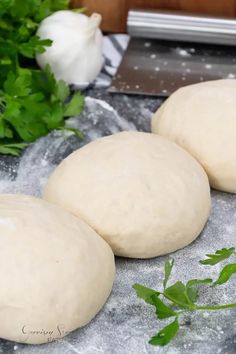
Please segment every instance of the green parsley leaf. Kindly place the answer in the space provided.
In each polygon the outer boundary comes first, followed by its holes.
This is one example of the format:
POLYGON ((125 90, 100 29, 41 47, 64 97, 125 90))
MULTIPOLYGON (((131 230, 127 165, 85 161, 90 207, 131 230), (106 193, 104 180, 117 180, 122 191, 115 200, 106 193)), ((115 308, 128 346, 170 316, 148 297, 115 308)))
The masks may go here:
POLYGON ((64 132, 68 131, 72 132, 76 135, 82 139, 84 138, 84 136, 82 132, 80 130, 66 126, 62 127, 58 127, 57 130, 66 131, 64 132))
POLYGON ((208 259, 204 260, 201 260, 200 263, 204 265, 212 265, 212 266, 224 260, 229 258, 230 257, 234 254, 235 254, 235 248, 233 247, 228 249, 224 248, 216 251, 215 254, 207 254, 208 259))
POLYGON ((216 285, 220 285, 225 283, 230 279, 232 275, 236 273, 236 263, 232 263, 234 264, 229 264, 224 267, 220 273, 219 277, 218 278, 214 283, 214 287, 216 285))
POLYGON ((43 0, 45 1, 41 1, 38 11, 38 14, 37 12, 36 17, 37 21, 41 21, 46 17, 47 17, 51 14, 51 10, 50 6, 51 4, 51 0, 43 0))
POLYGON ((70 4, 70 0, 51 0, 51 7, 52 11, 55 11, 68 9, 68 8, 70 4))
POLYGON ((179 326, 178 319, 177 317, 172 323, 168 325, 160 331, 159 331, 157 335, 153 336, 150 340, 149 343, 156 346, 156 345, 163 346, 167 345, 171 340, 175 337, 179 330, 179 326))
POLYGON ((11 13, 12 17, 18 18, 22 18, 27 16, 30 15, 31 10, 30 7, 35 3, 29 0, 23 0, 25 1, 19 0, 15 0, 12 2, 11 13))
POLYGON ((8 155, 19 156, 24 149, 29 145, 25 143, 20 143, 18 144, 0 144, 0 154, 8 155))
POLYGON ((31 81, 31 75, 28 71, 23 74, 19 76, 16 76, 13 72, 9 72, 7 79, 4 83, 3 86, 4 89, 7 94, 14 97, 15 98, 18 96, 22 97, 27 96, 31 93, 30 87, 31 81))
POLYGON ((153 305, 155 306, 156 310, 156 314, 158 319, 163 319, 175 316, 177 316, 177 314, 172 308, 168 306, 161 300, 160 301, 159 295, 154 294, 153 296, 152 294, 153 305))
POLYGON ((43 117, 43 120, 46 124, 48 129, 51 130, 59 128, 63 123, 64 122, 63 117, 64 108, 62 104, 56 103, 52 104, 51 104, 50 108, 43 117))
POLYGON ((21 109, 21 104, 16 100, 17 99, 13 100, 6 98, 6 105, 4 113, 2 114, 2 118, 7 121, 11 124, 12 124, 14 119, 17 118, 18 115, 20 115, 21 109))
POLYGON ((165 277, 163 283, 163 285, 164 289, 165 289, 171 273, 174 263, 174 261, 172 258, 171 260, 167 260, 165 263, 164 269, 165 271, 165 277))
POLYGON ((84 98, 85 97, 81 96, 80 92, 76 92, 68 104, 66 105, 64 113, 64 117, 76 116, 77 115, 83 110, 84 106, 84 98))
POLYGON ((19 53, 20 53, 26 57, 28 58, 32 58, 34 57, 36 53, 42 53, 46 51, 45 47, 51 46, 52 42, 50 39, 41 40, 38 36, 32 36, 29 41, 25 43, 19 45, 19 53))
POLYGON ((1 0, 0 3, 0 16, 1 16, 8 12, 11 7, 13 6, 14 2, 14 0, 1 0))
POLYGON ((187 295, 189 299, 190 299, 192 303, 195 303, 197 300, 199 295, 196 286, 202 284, 207 284, 212 283, 212 279, 210 278, 206 278, 208 279, 193 279, 187 282, 186 287, 187 295))
POLYGON ((69 88, 63 80, 58 80, 53 90, 53 97, 57 100, 62 101, 60 102, 65 102, 65 101, 68 97, 70 93, 69 88))
POLYGON ((132 286, 135 291, 136 291, 137 296, 142 299, 146 302, 150 304, 155 306, 155 300, 153 300, 152 296, 154 295, 158 296, 160 293, 152 289, 151 289, 139 284, 135 284, 132 286))
POLYGON ((7 138, 12 138, 13 136, 13 132, 10 128, 6 121, 3 120, 1 116, 0 117, 0 139, 7 138))
POLYGON ((40 53, 44 52, 46 47, 51 45, 52 41, 50 39, 42 40, 36 35, 36 32, 40 21, 54 11, 68 9, 70 0, 2 0, 0 2, 0 147, 1 145, 0 154, 6 154, 19 155, 25 146, 25 143, 34 141, 38 138, 47 134, 53 129, 69 130, 81 137, 83 136, 79 130, 65 127, 66 118, 73 115, 77 115, 83 110, 83 98, 79 92, 71 95, 68 85, 61 80, 57 81, 54 76, 49 66, 42 70, 38 68, 34 58, 36 53, 40 53))
POLYGON ((3 19, 0 18, 0 29, 7 30, 13 30, 13 25, 7 21, 3 19))
POLYGON ((43 71, 41 72, 34 72, 34 81, 37 89, 39 89, 51 96, 50 100, 53 102, 58 101, 65 102, 70 94, 70 91, 68 85, 62 80, 57 81, 54 76, 49 65, 46 65, 43 71))
POLYGON ((191 300, 190 300, 188 296, 186 287, 182 282, 178 281, 173 285, 165 289, 164 293, 164 296, 174 303, 184 308, 193 308, 193 304, 191 300))
MULTIPOLYGON (((165 262, 165 275, 163 283, 164 290, 163 292, 145 287, 139 284, 133 286, 136 291, 138 297, 142 298, 149 304, 155 306, 157 318, 161 320, 170 317, 176 317, 174 322, 173 322, 161 330, 158 334, 151 338, 149 344, 163 346, 169 343, 177 333, 179 329, 178 318, 185 312, 201 310, 207 311, 226 310, 236 308, 236 303, 232 303, 221 305, 197 305, 196 302, 199 296, 197 286, 203 284, 212 284, 212 279, 208 278, 204 279, 192 279, 187 282, 186 285, 180 281, 178 281, 166 289, 166 284, 169 278, 173 265, 173 261, 165 262), (160 296, 171 302, 173 304, 169 305, 160 298, 160 296)), ((236 271, 236 262, 225 266, 220 273, 218 278, 212 285, 218 285, 226 283, 236 271)), ((209 259, 207 262, 216 263, 233 255, 236 255, 234 246, 233 248, 219 250, 214 254, 208 255, 209 259)))
POLYGON ((0 56, 2 55, 7 56, 5 55, 14 56, 16 54, 17 50, 15 46, 11 41, 2 39, 1 37, 0 39, 0 56))
POLYGON ((9 123, 14 126, 15 129, 21 139, 25 142, 32 142, 36 140, 38 138, 47 134, 48 130, 44 122, 40 119, 33 116, 32 116, 31 112, 25 109, 21 109, 20 113, 16 116, 14 117, 8 118, 9 123))

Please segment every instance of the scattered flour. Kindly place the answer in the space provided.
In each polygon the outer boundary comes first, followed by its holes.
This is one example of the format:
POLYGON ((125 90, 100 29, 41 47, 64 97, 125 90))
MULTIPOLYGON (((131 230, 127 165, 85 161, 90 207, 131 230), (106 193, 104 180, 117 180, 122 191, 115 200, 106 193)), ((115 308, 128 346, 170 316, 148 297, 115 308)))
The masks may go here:
POLYGON ((176 48, 176 53, 181 56, 184 57, 191 57, 190 49, 189 51, 185 49, 183 49, 179 47, 176 48))
MULTIPOLYGON (((166 320, 161 323, 156 320, 153 308, 137 298, 132 288, 132 284, 139 283, 152 287, 161 289, 164 261, 171 257, 175 260, 175 266, 170 280, 171 284, 178 280, 185 282, 192 278, 215 277, 223 265, 213 267, 200 265, 199 261, 206 254, 221 248, 235 246, 236 242, 236 196, 229 194, 212 191, 212 211, 208 222, 200 237, 189 246, 170 255, 147 260, 116 259, 117 275, 111 296, 103 309, 90 324, 79 330, 72 333, 58 342, 38 346, 17 344, 1 340, 0 347, 0 352, 6 353, 29 354, 62 354, 66 353, 93 354, 99 353, 106 354, 189 354, 218 353, 231 354, 235 353, 236 320, 235 311, 231 310, 225 311, 190 313, 183 316, 179 335, 175 339, 171 345, 162 348, 149 346, 148 341, 149 337, 170 321, 166 320)), ((15 168, 18 173, 16 178, 9 176, 1 169, 0 174, 0 192, 23 193, 35 195, 40 195, 43 186, 51 172, 60 161, 72 151, 94 138, 123 130, 135 130, 136 126, 122 117, 110 105, 100 100, 87 97, 85 110, 81 116, 73 118, 67 123, 71 126, 80 127, 85 134, 85 140, 81 141, 73 135, 66 135, 61 133, 53 133, 28 148, 15 168)), ((235 276, 227 286, 223 285, 215 289, 204 286, 200 287, 200 304, 214 304, 235 301, 235 276)), ((152 112, 143 105, 138 106, 139 111, 135 110, 128 97, 123 96, 124 112, 129 108, 137 118, 139 130, 146 130, 146 121, 151 119, 152 112), (140 115, 145 118, 138 121, 140 115)), ((7 159, 5 171, 10 163, 7 159)))

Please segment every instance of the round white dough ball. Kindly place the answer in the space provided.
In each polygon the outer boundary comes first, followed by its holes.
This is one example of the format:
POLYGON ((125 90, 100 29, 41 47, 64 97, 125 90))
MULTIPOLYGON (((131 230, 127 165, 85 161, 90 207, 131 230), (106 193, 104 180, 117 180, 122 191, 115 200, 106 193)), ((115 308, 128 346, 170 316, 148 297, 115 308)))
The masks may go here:
POLYGON ((44 191, 44 198, 63 207, 82 218, 102 236, 110 245, 116 255, 137 258, 147 258, 165 254, 183 247, 193 241, 200 233, 207 219, 210 207, 210 196, 208 179, 202 167, 183 149, 163 138, 153 134, 137 132, 124 132, 96 140, 73 153, 60 164, 49 179, 44 191))
POLYGON ((28 196, 18 195, 0 195, 0 277, 1 281, 0 294, 0 337, 18 342, 39 344, 58 339, 78 328, 87 324, 97 313, 101 309, 110 293, 115 273, 114 256, 108 244, 86 224, 78 218, 58 207, 40 199, 28 196))
POLYGON ((212 187, 219 190, 236 193, 236 80, 216 80, 192 85, 184 87, 173 93, 155 114, 152 121, 152 131, 165 137, 173 141, 183 147, 201 163, 208 175, 212 187))

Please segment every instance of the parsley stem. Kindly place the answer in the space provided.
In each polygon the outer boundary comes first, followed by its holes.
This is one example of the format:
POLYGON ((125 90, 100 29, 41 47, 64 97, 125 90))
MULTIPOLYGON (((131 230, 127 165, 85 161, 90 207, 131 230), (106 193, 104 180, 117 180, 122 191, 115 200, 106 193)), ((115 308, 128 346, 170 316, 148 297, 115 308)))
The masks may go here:
POLYGON ((195 309, 198 310, 214 310, 229 309, 236 307, 236 303, 233 303, 224 305, 208 306, 196 306, 195 309))

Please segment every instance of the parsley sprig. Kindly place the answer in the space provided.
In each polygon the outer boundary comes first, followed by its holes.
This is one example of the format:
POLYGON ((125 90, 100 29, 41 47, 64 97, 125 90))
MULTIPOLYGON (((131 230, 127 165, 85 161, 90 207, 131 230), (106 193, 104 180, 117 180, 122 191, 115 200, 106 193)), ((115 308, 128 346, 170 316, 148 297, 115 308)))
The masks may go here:
MULTIPOLYGON (((36 53, 41 53, 45 51, 45 47, 50 46, 52 42, 50 39, 42 40, 35 35, 36 31, 41 20, 53 12, 58 10, 67 9, 69 5, 69 0, 1 0, 0 3, 0 154, 9 154, 18 156, 25 147, 30 143, 54 129, 67 129, 65 126, 65 119, 71 116, 79 114, 83 108, 84 99, 78 91, 71 97, 67 84, 61 80, 56 81, 49 67, 42 71, 38 68, 34 59, 36 53)), ((81 135, 80 131, 76 130, 74 132, 81 135)))
MULTIPOLYGON (((199 297, 198 285, 203 284, 209 284, 213 287, 226 283, 236 271, 236 263, 231 263, 224 266, 215 282, 210 278, 189 280, 185 285, 182 281, 178 281, 172 285, 167 286, 175 260, 169 260, 165 262, 164 271, 163 289, 162 291, 151 289, 139 284, 134 284, 133 287, 138 297, 142 299, 147 303, 155 307, 157 319, 161 320, 169 318, 173 318, 173 321, 161 330, 150 339, 149 343, 153 345, 165 346, 176 336, 179 330, 179 319, 182 314, 189 311, 204 310, 223 310, 236 308, 236 303, 232 303, 223 305, 207 305, 203 306, 197 304, 199 297)), ((224 248, 215 252, 215 254, 207 254, 208 259, 200 261, 200 264, 213 266, 231 257, 236 255, 236 252, 234 247, 228 249, 224 248)))

